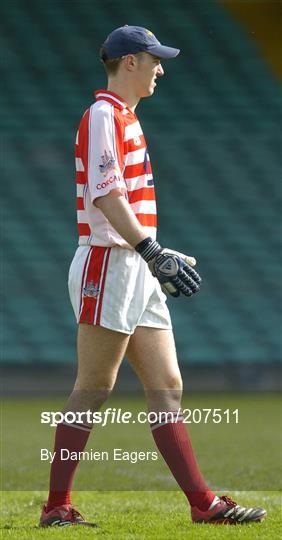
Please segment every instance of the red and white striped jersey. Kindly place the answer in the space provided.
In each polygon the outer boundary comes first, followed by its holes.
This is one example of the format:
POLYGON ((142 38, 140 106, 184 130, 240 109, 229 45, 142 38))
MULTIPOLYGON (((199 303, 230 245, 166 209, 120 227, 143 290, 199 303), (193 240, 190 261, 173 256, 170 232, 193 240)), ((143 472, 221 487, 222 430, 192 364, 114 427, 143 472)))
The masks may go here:
POLYGON ((144 227, 149 236, 156 239, 156 213, 155 192, 150 160, 145 139, 137 117, 127 106, 119 96, 107 90, 99 90, 95 92, 96 102, 84 113, 77 133, 75 158, 76 164, 77 199, 77 213, 79 240, 79 245, 113 246, 130 247, 111 225, 102 212, 93 203, 96 198, 107 194, 116 187, 122 190, 137 218, 144 227))

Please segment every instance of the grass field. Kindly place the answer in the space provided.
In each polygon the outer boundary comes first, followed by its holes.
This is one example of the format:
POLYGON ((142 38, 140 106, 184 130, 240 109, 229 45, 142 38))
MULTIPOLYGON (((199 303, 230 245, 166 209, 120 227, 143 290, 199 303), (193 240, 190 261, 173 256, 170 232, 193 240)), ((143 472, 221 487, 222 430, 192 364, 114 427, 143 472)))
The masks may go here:
MULTIPOLYGON (((94 520, 98 525, 96 529, 78 528, 51 530, 41 530, 37 528, 41 504, 46 499, 50 464, 40 461, 40 448, 53 449, 54 428, 39 423, 41 411, 59 411, 64 401, 56 399, 8 400, 3 403, 2 486, 2 502, 1 537, 13 539, 60 538, 89 538, 100 537, 106 540, 147 539, 217 539, 234 538, 275 540, 282 536, 281 494, 281 402, 278 395, 207 395, 187 397, 183 401, 183 406, 192 409, 215 408, 223 410, 239 408, 239 422, 224 423, 202 422, 188 425, 201 467, 210 486, 220 494, 230 494, 239 504, 264 506, 269 514, 267 520, 261 524, 232 527, 217 527, 192 524, 186 500, 160 458, 156 461, 143 461, 135 463, 108 461, 107 462, 81 462, 72 501, 86 518, 94 520)), ((148 426, 143 424, 122 425, 114 423, 103 428, 96 426, 87 447, 99 450, 112 449, 117 447, 129 451, 156 450, 148 426)), ((135 413, 146 408, 142 397, 134 399, 115 397, 106 405, 135 413)))
POLYGON ((99 526, 95 529, 80 528, 43 530, 36 527, 38 521, 39 509, 45 494, 38 492, 11 492, 5 494, 4 505, 4 524, 2 530, 2 538, 19 539, 23 540, 44 538, 49 539, 66 538, 83 539, 98 538, 108 540, 159 540, 164 539, 168 540, 235 539, 254 539, 275 540, 281 538, 281 500, 276 492, 254 492, 231 493, 245 504, 266 506, 268 513, 268 517, 266 521, 260 524, 237 526, 221 526, 199 525, 192 524, 185 500, 182 494, 174 492, 110 492, 100 493, 78 492, 74 494, 74 500, 83 515, 89 519, 93 519, 99 526))

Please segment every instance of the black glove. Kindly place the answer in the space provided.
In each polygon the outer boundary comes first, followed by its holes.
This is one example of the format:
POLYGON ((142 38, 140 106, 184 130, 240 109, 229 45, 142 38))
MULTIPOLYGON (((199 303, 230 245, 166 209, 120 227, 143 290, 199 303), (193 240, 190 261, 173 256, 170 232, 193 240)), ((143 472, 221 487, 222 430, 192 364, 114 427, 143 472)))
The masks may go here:
POLYGON ((197 272, 192 268, 196 263, 194 258, 169 249, 164 249, 155 241, 148 237, 135 246, 136 251, 140 254, 147 263, 152 273, 159 281, 164 292, 177 298, 182 292, 185 296, 190 296, 199 291, 200 287, 201 279, 197 272))

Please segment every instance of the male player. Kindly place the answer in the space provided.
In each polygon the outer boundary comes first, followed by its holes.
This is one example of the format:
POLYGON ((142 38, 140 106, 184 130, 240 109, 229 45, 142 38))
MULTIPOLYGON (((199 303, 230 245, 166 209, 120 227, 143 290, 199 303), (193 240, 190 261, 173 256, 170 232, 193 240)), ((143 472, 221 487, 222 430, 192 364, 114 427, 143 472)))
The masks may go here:
MULTIPOLYGON (((165 417, 151 426, 152 434, 159 450, 191 506, 193 522, 224 523, 242 523, 262 520, 266 514, 265 509, 241 507, 227 497, 219 497, 208 488, 200 472, 183 419, 177 412, 181 402, 182 382, 177 360, 171 323, 164 293, 177 297, 180 293, 189 297, 199 290, 201 280, 194 268, 196 262, 194 258, 161 247, 156 241, 156 211, 154 186, 150 160, 144 135, 134 110, 141 98, 153 95, 158 78, 165 74, 160 60, 176 57, 180 50, 161 45, 152 32, 142 27, 124 26, 113 31, 106 40, 101 50, 101 58, 108 75, 108 88, 95 93, 96 101, 83 115, 76 138, 77 201, 79 244, 70 267, 69 278, 70 297, 78 324, 78 371, 74 389, 63 411, 95 411, 101 407, 114 386, 120 364, 125 353, 143 385, 150 411, 169 411, 175 416, 170 421, 165 417)), ((71 503, 70 492, 78 460, 60 460, 60 448, 66 448, 73 452, 84 451, 92 426, 88 423, 62 423, 57 425, 55 443, 55 458, 51 467, 49 502, 43 507, 40 526, 94 525, 84 520, 71 503)))

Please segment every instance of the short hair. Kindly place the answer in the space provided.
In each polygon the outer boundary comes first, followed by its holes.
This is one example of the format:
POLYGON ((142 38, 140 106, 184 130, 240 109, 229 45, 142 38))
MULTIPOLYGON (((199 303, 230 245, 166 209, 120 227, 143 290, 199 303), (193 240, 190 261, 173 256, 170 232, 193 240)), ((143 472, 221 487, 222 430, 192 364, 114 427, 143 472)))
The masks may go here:
POLYGON ((104 47, 103 46, 100 50, 99 54, 101 61, 102 62, 104 66, 108 76, 112 75, 116 75, 117 72, 121 61, 124 57, 120 57, 112 59, 107 59, 107 54, 104 47))
MULTIPOLYGON (((99 52, 100 59, 104 66, 107 74, 108 76, 112 75, 116 75, 117 72, 121 62, 124 59, 126 55, 124 56, 112 59, 107 59, 107 54, 104 47, 101 47, 100 51, 99 52)), ((133 53, 138 59, 142 58, 145 53, 144 51, 140 51, 142 52, 133 53)))

